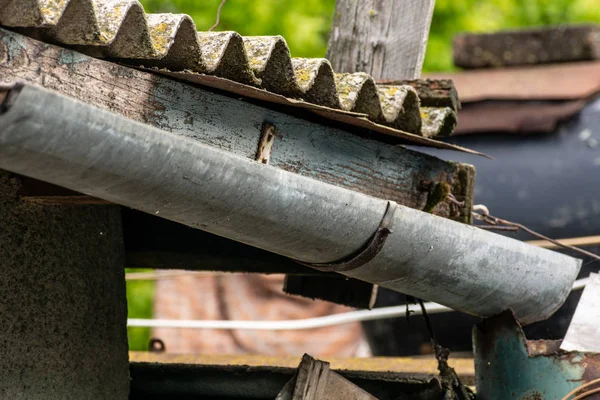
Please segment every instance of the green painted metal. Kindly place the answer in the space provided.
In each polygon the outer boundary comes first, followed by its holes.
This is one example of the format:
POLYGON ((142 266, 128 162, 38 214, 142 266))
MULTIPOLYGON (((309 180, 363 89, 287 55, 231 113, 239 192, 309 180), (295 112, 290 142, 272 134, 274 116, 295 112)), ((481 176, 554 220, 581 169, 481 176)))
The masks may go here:
MULTIPOLYGON (((568 393, 584 383, 600 376, 600 354, 573 352, 564 352, 559 349, 560 341, 528 341, 512 313, 508 311, 486 320, 476 326, 473 333, 474 341, 477 396, 479 400, 506 400, 510 399, 531 400, 560 400, 568 393)), ((596 395, 585 398, 591 400, 600 398, 596 395)))

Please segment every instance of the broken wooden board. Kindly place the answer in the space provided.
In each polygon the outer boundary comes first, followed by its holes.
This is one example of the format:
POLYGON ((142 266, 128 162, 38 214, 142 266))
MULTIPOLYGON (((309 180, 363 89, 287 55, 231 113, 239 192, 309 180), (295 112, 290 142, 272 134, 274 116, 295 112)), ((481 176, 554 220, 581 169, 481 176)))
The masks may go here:
POLYGON ((520 30, 483 34, 466 34, 457 36, 454 40, 454 64, 459 67, 470 69, 559 63, 596 60, 600 59, 600 27, 593 25, 581 25, 579 26, 563 26, 520 30))
POLYGON ((0 81, 7 82, 21 79, 78 99, 92 105, 232 153, 244 158, 254 160, 258 150, 263 124, 267 122, 275 127, 275 136, 269 161, 270 165, 318 180, 421 210, 426 205, 432 182, 449 184, 455 197, 466 204, 462 208, 442 199, 434 210, 435 214, 463 222, 471 222, 474 170, 470 165, 447 162, 391 144, 373 140, 368 131, 352 132, 284 113, 258 104, 254 104, 160 76, 85 56, 74 51, 43 43, 16 33, 0 29, 0 81))
POLYGON ((275 400, 377 400, 377 398, 369 394, 340 375, 330 370, 330 366, 328 362, 317 360, 310 356, 305 354, 294 376, 284 387, 275 400))
POLYGON ((357 1, 353 0, 337 0, 334 18, 329 38, 327 57, 337 72, 367 72, 376 79, 419 79, 424 59, 435 0, 374 1, 370 0, 357 1))

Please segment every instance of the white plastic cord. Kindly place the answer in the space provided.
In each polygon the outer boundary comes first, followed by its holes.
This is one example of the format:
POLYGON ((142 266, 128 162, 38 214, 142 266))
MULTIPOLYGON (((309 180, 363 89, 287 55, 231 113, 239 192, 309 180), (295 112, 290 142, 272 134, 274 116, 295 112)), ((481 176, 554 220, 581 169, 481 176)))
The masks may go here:
MULTIPOLYGON (((210 329, 243 330, 297 330, 318 328, 354 322, 402 317, 406 316, 407 307, 404 305, 391 307, 378 308, 371 310, 363 310, 331 315, 322 317, 294 320, 272 321, 208 320, 174 320, 152 319, 128 319, 128 327, 175 328, 210 329)), ((428 314, 436 314, 454 311, 450 308, 434 303, 424 303, 428 314)), ((572 290, 579 290, 584 288, 589 278, 584 278, 574 282, 572 290)), ((409 305, 408 309, 412 315, 422 315, 421 307, 416 305, 409 305)))
MULTIPOLYGON (((255 330, 294 330, 318 328, 354 322, 399 317, 406 316, 406 306, 397 306, 393 307, 387 307, 370 310, 363 310, 305 319, 276 321, 244 321, 222 320, 170 320, 128 319, 128 326, 144 327, 214 329, 255 330)), ((451 311, 451 309, 435 303, 425 303, 427 312, 431 314, 441 313, 451 311)), ((410 314, 421 315, 421 308, 417 305, 409 305, 410 314)))

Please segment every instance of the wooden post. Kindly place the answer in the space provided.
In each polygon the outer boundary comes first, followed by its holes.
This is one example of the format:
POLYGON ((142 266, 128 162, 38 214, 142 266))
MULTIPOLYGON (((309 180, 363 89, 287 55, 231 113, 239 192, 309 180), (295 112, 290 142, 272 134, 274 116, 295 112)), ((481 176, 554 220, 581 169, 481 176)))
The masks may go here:
POLYGON ((420 77, 434 8, 435 0, 337 0, 334 19, 329 39, 327 57, 331 62, 336 72, 366 72, 378 80, 395 80, 416 79, 420 77))

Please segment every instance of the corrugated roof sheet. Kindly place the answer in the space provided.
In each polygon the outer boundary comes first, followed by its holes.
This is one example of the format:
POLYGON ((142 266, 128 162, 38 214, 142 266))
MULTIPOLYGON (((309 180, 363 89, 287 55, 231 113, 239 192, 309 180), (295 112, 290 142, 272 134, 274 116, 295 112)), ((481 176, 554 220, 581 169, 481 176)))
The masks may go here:
MULTIPOLYGON (((256 87, 291 98, 298 98, 318 105, 367 115, 370 120, 400 130, 420 134, 422 122, 417 92, 410 86, 404 85, 379 87, 369 75, 364 73, 336 74, 326 59, 291 58, 289 48, 281 36, 242 37, 237 32, 198 32, 190 16, 170 14, 146 14, 141 4, 134 0, 0 0, 0 26, 28 28, 41 38, 69 46, 96 57, 114 59, 131 64, 213 75, 256 87)), ((439 133, 429 126, 423 133, 429 135, 439 133)))

